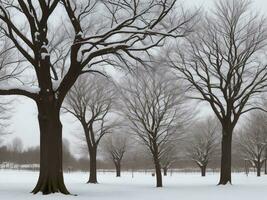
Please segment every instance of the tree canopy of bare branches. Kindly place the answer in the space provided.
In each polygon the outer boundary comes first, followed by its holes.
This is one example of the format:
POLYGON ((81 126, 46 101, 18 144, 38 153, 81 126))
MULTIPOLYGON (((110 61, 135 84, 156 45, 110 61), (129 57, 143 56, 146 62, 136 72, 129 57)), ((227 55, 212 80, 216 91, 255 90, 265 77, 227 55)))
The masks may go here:
POLYGON ((85 139, 90 157, 90 175, 88 183, 97 183, 97 165, 96 160, 97 154, 97 150, 99 143, 103 137, 107 134, 112 132, 112 130, 116 125, 116 121, 111 118, 112 112, 114 112, 114 103, 116 99, 115 96, 114 84, 103 76, 96 76, 92 75, 88 77, 81 76, 77 81, 73 87, 69 92, 66 98, 64 109, 65 110, 70 113, 78 119, 81 124, 83 128, 84 133, 84 137, 80 138, 85 139))
MULTIPOLYGON (((111 159, 115 166, 116 170, 116 177, 120 177, 121 175, 121 163, 124 156, 127 150, 127 148, 129 148, 128 143, 129 139, 129 135, 125 135, 127 134, 124 132, 121 133, 113 132, 111 135, 107 136, 105 140, 104 141, 103 148, 106 153, 110 159, 111 159)), ((118 130, 122 130, 123 132, 123 129, 116 129, 118 130)))
POLYGON ((266 56, 263 54, 266 49, 267 36, 266 19, 258 14, 254 14, 250 9, 251 4, 250 1, 221 0, 216 3, 216 6, 212 13, 203 16, 202 24, 200 22, 198 30, 185 41, 181 48, 174 52, 169 52, 170 64, 182 74, 180 75, 190 83, 192 90, 192 98, 208 103, 221 123, 222 127, 222 143, 221 174, 219 184, 226 184, 231 181, 231 153, 232 133, 241 115, 249 111, 256 109, 264 109, 255 102, 267 88, 267 71, 266 56))
POLYGON ((267 116, 265 113, 253 112, 249 118, 249 121, 236 137, 236 142, 240 153, 244 159, 245 161, 249 161, 250 164, 257 169, 257 176, 261 176, 261 170, 262 166, 266 159, 267 136, 267 116))
POLYGON ((146 71, 142 70, 133 77, 129 77, 123 85, 125 85, 122 90, 122 98, 125 105, 124 110, 126 118, 129 120, 131 132, 136 135, 139 139, 148 149, 152 155, 155 167, 157 179, 157 187, 162 187, 162 183, 161 168, 160 164, 161 158, 169 149, 172 146, 181 138, 182 129, 186 114, 186 110, 184 107, 184 92, 181 85, 178 81, 174 82, 174 77, 169 73, 165 71, 164 75, 160 69, 156 70, 146 71))
POLYGON ((189 137, 187 149, 187 154, 190 159, 191 159, 200 167, 201 171, 201 175, 204 176, 206 175, 206 168, 209 162, 218 150, 218 146, 219 142, 218 138, 220 129, 217 121, 211 118, 209 118, 202 121, 197 122, 190 130, 191 134, 187 137, 189 137))

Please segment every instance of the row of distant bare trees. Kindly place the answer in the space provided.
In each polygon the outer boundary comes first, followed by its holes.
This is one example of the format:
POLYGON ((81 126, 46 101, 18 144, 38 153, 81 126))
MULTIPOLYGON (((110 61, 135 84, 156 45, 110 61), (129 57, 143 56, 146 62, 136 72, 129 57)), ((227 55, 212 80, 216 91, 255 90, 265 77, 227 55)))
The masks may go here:
MULTIPOLYGON (((220 151, 219 140, 220 129, 214 118, 208 117, 206 119, 196 121, 194 125, 188 129, 187 134, 179 144, 174 148, 161 158, 161 167, 165 177, 169 168, 175 169, 180 168, 190 168, 194 167, 193 163, 200 168, 201 175, 205 176, 207 167, 214 170, 218 168, 218 160, 220 151)), ((116 132, 123 130, 118 127, 112 134, 106 135, 100 146, 100 155, 98 158, 98 168, 103 169, 110 169, 115 168, 117 177, 121 177, 121 168, 134 171, 151 169, 153 161, 149 156, 149 152, 144 150, 141 144, 136 143, 136 141, 129 139, 129 135, 124 132, 116 132)), ((248 118, 249 122, 240 130, 235 137, 233 151, 234 149, 235 168, 242 171, 247 170, 252 167, 257 171, 259 177, 264 163, 266 175, 266 159, 267 155, 266 140, 266 124, 267 116, 260 113, 254 113, 248 118)), ((4 168, 11 168, 20 169, 23 164, 25 169, 38 169, 39 157, 39 147, 23 148, 23 144, 21 138, 14 138, 9 145, 0 146, 0 165, 4 168)), ((63 141, 63 166, 66 171, 78 170, 87 171, 90 163, 88 157, 75 158, 70 151, 70 143, 65 138, 63 141)), ((79 134, 77 139, 80 142, 85 139, 79 134)), ((82 148, 83 153, 88 151, 86 146, 86 149, 82 148)))
MULTIPOLYGON (((64 182, 62 168, 62 125, 60 119, 61 108, 71 114, 80 122, 84 133, 83 137, 91 160, 89 182, 97 183, 97 152, 99 144, 106 138, 106 149, 113 161, 119 176, 120 164, 126 151, 127 137, 132 137, 145 147, 145 151, 150 152, 156 173, 157 187, 162 187, 161 168, 166 171, 175 158, 180 144, 190 132, 191 151, 187 153, 201 168, 203 176, 210 158, 217 150, 217 143, 221 141, 221 167, 219 184, 231 183, 232 149, 233 137, 242 116, 253 110, 265 111, 262 99, 267 87, 267 64, 266 60, 267 26, 265 16, 252 13, 250 1, 219 0, 210 13, 176 8, 176 0, 152 0, 148 1, 128 0, 96 0, 84 1, 60 0, 42 1, 2 0, 0 4, 0 46, 1 76, 0 95, 24 95, 36 102, 40 132, 40 173, 37 185, 32 192, 48 194, 58 192, 69 194, 64 182), (192 129, 197 109, 196 101, 214 113, 215 119, 196 126, 192 129), (126 69, 127 73, 121 71, 125 78, 114 81, 107 79, 109 68, 126 69), (22 18, 20 23, 13 18, 16 14, 22 18), (124 134, 119 139, 111 134, 124 134), (217 131, 221 133, 218 140, 217 131), (114 140, 120 143, 115 145, 114 140), (54 22, 52 27, 50 21, 54 22)), ((240 148, 245 152, 246 158, 258 168, 262 165, 261 153, 249 158, 251 146, 256 144, 258 153, 265 149, 265 144, 254 142, 255 135, 240 133, 240 148)))
MULTIPOLYGON (((207 166, 210 160, 217 158, 221 150, 220 145, 220 133, 222 129, 220 123, 215 116, 206 116, 204 120, 198 120, 192 116, 193 111, 188 106, 191 102, 185 95, 185 88, 182 82, 177 80, 175 76, 171 71, 162 73, 162 69, 154 66, 152 70, 144 70, 141 68, 134 74, 129 76, 117 83, 110 81, 106 81, 105 77, 92 76, 83 78, 78 81, 67 97, 65 109, 76 117, 80 119, 84 132, 84 136, 79 138, 86 142, 90 159, 90 174, 89 183, 97 183, 96 162, 96 157, 98 144, 103 140, 103 148, 110 157, 114 164, 117 171, 117 176, 120 176, 121 162, 126 151, 129 151, 129 141, 135 140, 144 146, 151 155, 151 159, 154 164, 158 188, 162 186, 162 168, 165 175, 172 163, 177 161, 179 151, 185 153, 184 157, 190 158, 200 167, 202 176, 205 176, 207 166), (82 123, 87 121, 94 125, 89 132, 82 123), (91 145, 96 142, 96 149, 92 149, 91 145), (97 81, 97 89, 93 89, 94 86, 97 81), (84 119, 88 116, 88 120, 84 119)), ((244 125, 242 129, 238 130, 235 143, 237 153, 253 164, 252 166, 258 169, 258 175, 265 160, 265 138, 267 134, 264 128, 267 116, 262 113, 262 120, 254 119, 254 114, 249 118, 251 125, 244 125), (252 157, 256 152, 250 156, 244 149, 253 149, 257 147, 250 147, 248 143, 244 143, 244 138, 253 137, 259 142, 253 145, 263 144, 259 150, 255 149, 260 155, 260 163, 252 157), (256 138, 256 130, 262 130, 261 137, 256 138), (252 122, 256 120, 257 124, 252 122), (251 137, 248 133, 252 133, 251 137)))

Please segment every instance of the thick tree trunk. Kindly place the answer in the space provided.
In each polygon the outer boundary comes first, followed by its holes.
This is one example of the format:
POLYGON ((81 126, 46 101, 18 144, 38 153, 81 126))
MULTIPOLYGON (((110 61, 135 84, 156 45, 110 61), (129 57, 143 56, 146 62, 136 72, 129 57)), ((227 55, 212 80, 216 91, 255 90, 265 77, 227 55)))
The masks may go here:
POLYGON ((167 176, 167 169, 168 171, 167 167, 164 167, 163 170, 164 176, 167 176))
POLYGON ((52 97, 48 97, 46 100, 39 103, 37 103, 38 109, 38 114, 40 133, 40 170, 38 182, 32 193, 37 194, 35 193, 41 192, 45 194, 60 192, 64 194, 69 194, 69 193, 65 186, 63 177, 62 162, 62 126, 60 120, 59 111, 60 109, 53 101, 52 97))
POLYGON ((232 131, 224 130, 223 131, 222 143, 221 148, 222 146, 221 155, 221 167, 220 176, 220 180, 218 185, 225 185, 229 183, 231 184, 231 166, 232 148, 232 131))
POLYGON ((118 162, 115 164, 116 170, 116 177, 121 177, 121 166, 120 162, 118 162))
POLYGON ((200 167, 201 169, 201 176, 204 177, 206 176, 206 166, 202 166, 200 167))
POLYGON ((92 183, 96 184, 97 182, 97 162, 96 158, 97 154, 97 150, 96 148, 92 148, 89 153, 90 155, 90 170, 89 181, 86 183, 92 183))
POLYGON ((162 179, 161 168, 159 160, 156 158, 154 160, 155 167, 156 177, 156 187, 160 187, 164 186, 162 184, 162 179))

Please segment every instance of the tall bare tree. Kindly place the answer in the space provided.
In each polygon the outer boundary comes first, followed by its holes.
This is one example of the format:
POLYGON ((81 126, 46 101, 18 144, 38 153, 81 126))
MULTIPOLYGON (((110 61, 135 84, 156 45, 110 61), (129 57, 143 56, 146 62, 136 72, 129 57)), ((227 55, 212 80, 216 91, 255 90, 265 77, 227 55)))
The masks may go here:
MULTIPOLYGON (((14 57, 13 52, 14 46, 11 45, 7 38, 3 37, 3 34, 0 33, 0 85, 1 85, 7 80, 13 77, 17 77, 20 72, 11 72, 10 66, 12 66, 16 62, 18 66, 21 61, 22 60, 17 60, 12 57, 14 57)), ((14 101, 9 100, 4 97, 1 97, 0 106, 0 145, 3 140, 3 136, 4 136, 10 133, 7 129, 9 124, 9 120, 11 116, 12 106, 12 102, 14 101)), ((0 22, 0 26, 2 25, 0 22)))
POLYGON ((198 166, 201 170, 201 176, 205 176, 206 174, 206 168, 210 160, 214 157, 216 152, 218 149, 219 140, 218 139, 219 134, 218 133, 220 129, 217 121, 211 118, 209 118, 204 121, 201 121, 197 123, 192 127, 190 131, 191 133, 189 137, 190 137, 188 141, 187 152, 188 157, 194 161, 198 166))
POLYGON ((21 139, 22 138, 16 137, 12 140, 12 143, 10 147, 12 151, 20 153, 23 151, 23 143, 21 139))
MULTIPOLYGON (((128 147, 128 143, 129 139, 127 138, 130 137, 125 134, 127 133, 112 133, 111 135, 107 136, 107 137, 104 141, 104 146, 103 148, 106 153, 110 159, 111 159, 115 166, 116 170, 116 177, 121 177, 121 163, 124 156, 126 152, 128 147)), ((122 130, 123 132, 123 129, 119 129, 122 130)))
POLYGON ((174 163, 178 160, 177 153, 179 147, 178 143, 176 144, 172 144, 167 147, 166 148, 165 153, 161 156, 161 160, 160 163, 163 170, 163 175, 166 176, 167 176, 168 171, 174 163))
POLYGON ((62 170, 62 126, 59 115, 62 103, 67 93, 81 74, 98 72, 103 67, 96 67, 102 64, 116 64, 123 63, 129 67, 132 60, 141 62, 142 52, 148 53, 155 47, 161 46, 166 38, 173 37, 185 37, 191 30, 189 23, 193 17, 190 13, 175 15, 175 6, 176 0, 153 0, 149 1, 127 0, 91 0, 87 1, 63 0, 26 0, 0 0, 0 32, 11 42, 15 49, 14 55, 24 61, 18 68, 17 64, 12 65, 8 75, 12 76, 12 72, 20 72, 20 78, 10 82, 0 89, 0 95, 23 95, 33 100, 37 105, 40 130, 40 172, 37 185, 32 192, 36 194, 40 191, 46 194, 58 192, 69 194, 64 182, 62 170))
POLYGON ((67 95, 66 100, 64 106, 64 110, 70 113, 77 118, 82 125, 85 137, 83 137, 86 141, 90 159, 90 175, 88 183, 97 183, 97 151, 99 143, 106 134, 110 133, 116 124, 116 122, 111 119, 112 115, 115 98, 116 93, 115 92, 112 82, 102 76, 96 76, 92 75, 88 77, 81 76, 67 95))
POLYGON ((247 112, 256 109, 263 109, 256 103, 256 99, 267 89, 267 68, 264 52, 266 49, 267 36, 266 19, 258 14, 252 13, 250 1, 221 0, 216 3, 215 9, 209 14, 203 17, 202 23, 199 23, 199 29, 186 40, 180 49, 175 52, 169 51, 170 65, 179 71, 181 76, 187 80, 193 90, 191 94, 194 99, 206 102, 214 112, 222 126, 222 138, 221 173, 219 184, 224 184, 231 183, 231 165, 232 143, 232 137, 234 129, 241 116, 247 112))
POLYGON ((156 175, 156 187, 162 187, 161 160, 162 157, 168 149, 171 144, 176 142, 181 136, 181 128, 186 115, 183 103, 184 103, 184 97, 182 87, 178 82, 174 83, 171 74, 165 71, 163 74, 161 70, 153 70, 145 72, 144 70, 140 70, 134 77, 129 77, 127 81, 122 84, 126 86, 122 90, 123 101, 125 105, 124 110, 126 118, 129 120, 131 132, 136 135, 139 140, 147 147, 150 152, 153 159, 156 175))
POLYGON ((257 172, 257 176, 261 176, 261 169, 266 159, 265 151, 267 147, 267 115, 262 113, 254 113, 250 116, 249 120, 243 129, 237 136, 236 140, 241 154, 245 160, 249 161, 252 165, 252 166, 256 168, 257 172))

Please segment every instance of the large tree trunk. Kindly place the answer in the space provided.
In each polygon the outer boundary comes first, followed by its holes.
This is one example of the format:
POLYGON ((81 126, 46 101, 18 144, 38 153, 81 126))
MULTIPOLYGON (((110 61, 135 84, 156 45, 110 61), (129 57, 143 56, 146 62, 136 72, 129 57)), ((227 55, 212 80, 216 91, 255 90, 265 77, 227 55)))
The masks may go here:
POLYGON ((225 185, 229 183, 231 183, 231 168, 232 146, 232 131, 227 130, 223 130, 222 143, 221 148, 222 146, 221 155, 221 165, 220 178, 219 185, 225 185))
POLYGON ((156 175, 156 187, 162 187, 162 179, 161 168, 159 160, 156 158, 154 158, 154 162, 156 175))
POLYGON ((90 155, 90 170, 89 181, 86 183, 92 183, 96 184, 97 182, 97 162, 96 158, 97 154, 97 150, 96 148, 92 148, 89 153, 90 155))
POLYGON ((204 177, 206 176, 206 166, 202 166, 200 167, 201 169, 201 176, 204 177))
POLYGON ((121 165, 119 160, 118 163, 117 161, 115 165, 116 169, 116 177, 121 177, 121 165))
POLYGON ((167 167, 163 167, 163 170, 164 176, 168 176, 167 175, 168 168, 167 167))
POLYGON ((37 194, 35 193, 41 192, 44 194, 48 194, 58 192, 65 194, 69 194, 69 193, 65 186, 63 177, 62 162, 62 126, 60 120, 60 116, 59 112, 60 108, 53 100, 53 97, 49 96, 46 100, 40 99, 41 102, 37 103, 38 111, 38 116, 40 132, 40 169, 39 178, 37 184, 32 193, 37 194))

